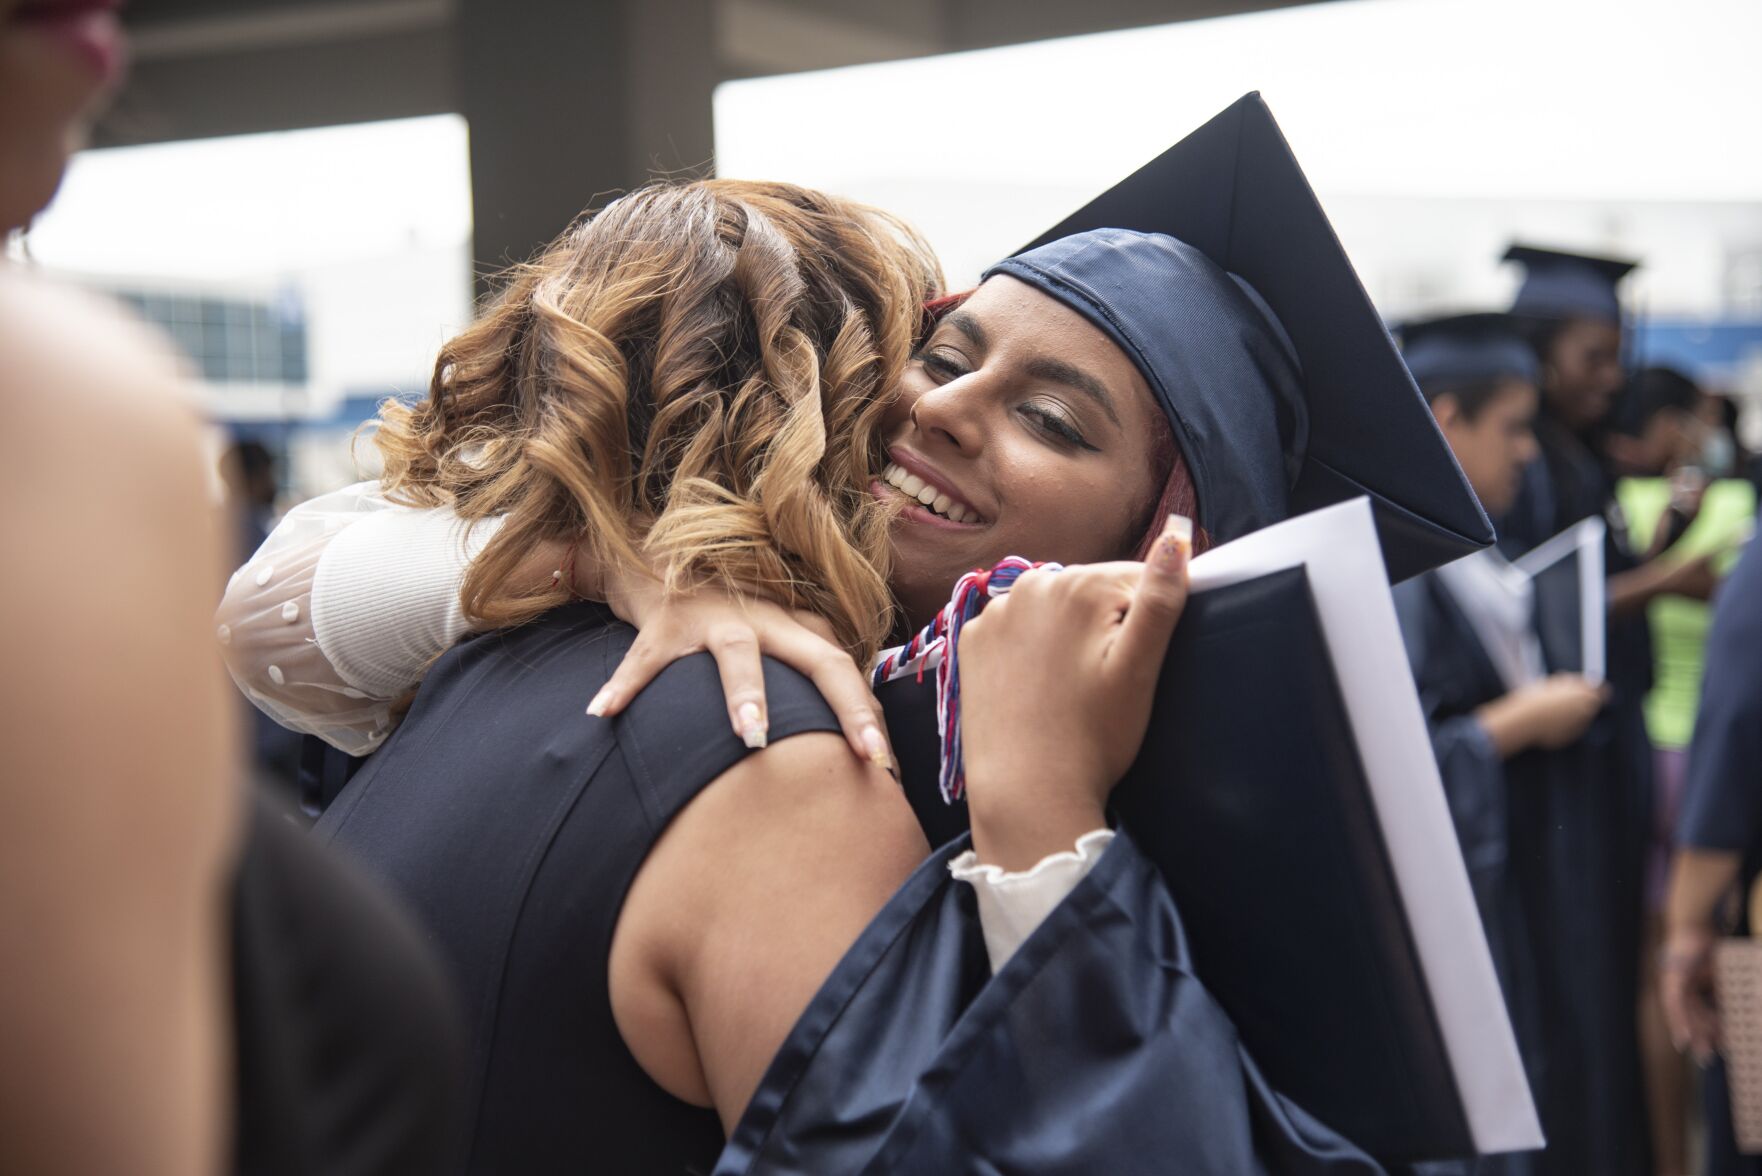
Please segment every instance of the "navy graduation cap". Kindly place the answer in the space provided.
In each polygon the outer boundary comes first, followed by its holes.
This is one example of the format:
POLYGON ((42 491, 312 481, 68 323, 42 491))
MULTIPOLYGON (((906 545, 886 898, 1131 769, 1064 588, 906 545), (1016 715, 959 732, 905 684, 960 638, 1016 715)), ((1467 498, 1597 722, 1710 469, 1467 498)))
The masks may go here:
POLYGON ((1404 324, 1398 328, 1405 360, 1415 380, 1426 390, 1513 377, 1536 384, 1540 377, 1540 363, 1510 315, 1494 312, 1445 315, 1404 324))
POLYGON ((1492 530, 1274 120, 1258 93, 1252 92, 990 272, 1019 279, 1084 315, 1133 358, 1160 401, 1194 477, 1201 525, 1220 543, 1297 514, 1361 495, 1370 496, 1390 578, 1401 580, 1492 543, 1492 530))
POLYGON ((1639 265, 1635 261, 1586 255, 1514 243, 1501 258, 1522 265, 1527 272, 1511 306, 1511 314, 1542 319, 1590 318, 1620 324, 1622 317, 1617 287, 1621 280, 1639 265))

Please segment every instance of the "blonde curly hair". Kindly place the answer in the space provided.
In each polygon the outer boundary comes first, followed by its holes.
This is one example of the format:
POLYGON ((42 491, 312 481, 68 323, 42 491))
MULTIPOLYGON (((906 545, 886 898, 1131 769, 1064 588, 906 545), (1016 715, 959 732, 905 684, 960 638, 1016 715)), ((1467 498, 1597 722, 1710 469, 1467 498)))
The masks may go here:
POLYGON ((441 348, 427 399, 413 406, 386 404, 376 436, 388 493, 415 506, 450 504, 465 519, 506 516, 506 522, 473 563, 461 592, 465 610, 479 625, 502 627, 529 620, 562 601, 561 591, 522 592, 511 577, 539 541, 577 540, 598 567, 657 567, 670 587, 709 581, 814 612, 831 623, 841 643, 866 665, 892 624, 887 533, 893 512, 868 492, 884 462, 881 415, 925 324, 924 303, 942 293, 942 273, 927 243, 898 219, 863 205, 787 184, 709 180, 641 188, 572 226, 533 260, 513 268, 481 318, 441 348))

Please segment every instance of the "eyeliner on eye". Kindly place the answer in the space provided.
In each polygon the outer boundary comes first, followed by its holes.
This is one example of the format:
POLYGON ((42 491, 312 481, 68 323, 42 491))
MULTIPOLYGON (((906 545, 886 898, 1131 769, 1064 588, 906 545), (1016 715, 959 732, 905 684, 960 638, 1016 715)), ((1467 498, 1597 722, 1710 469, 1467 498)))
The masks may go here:
POLYGON ((1034 406, 1025 406, 1021 411, 1033 417, 1039 422, 1040 428, 1062 442, 1090 452, 1100 452, 1099 448, 1088 442, 1078 431, 1059 415, 1034 406))
POLYGON ((947 358, 931 352, 920 352, 915 358, 927 369, 947 379, 954 379, 968 374, 967 370, 947 358))

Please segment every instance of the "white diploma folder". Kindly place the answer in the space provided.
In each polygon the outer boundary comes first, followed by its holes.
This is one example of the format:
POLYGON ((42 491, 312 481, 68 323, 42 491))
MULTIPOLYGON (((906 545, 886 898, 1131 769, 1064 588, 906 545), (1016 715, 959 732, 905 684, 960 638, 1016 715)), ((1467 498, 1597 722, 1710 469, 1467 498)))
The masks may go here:
MULTIPOLYGON (((1607 528, 1603 518, 1592 516, 1580 521, 1519 557, 1513 564, 1534 582, 1571 564, 1576 573, 1579 651, 1578 671, 1592 683, 1601 684, 1606 678, 1607 607, 1604 550, 1607 528)), ((1538 599, 1542 588, 1538 583, 1538 599)))
POLYGON ((1194 558, 1190 569, 1195 596, 1296 567, 1304 570, 1368 788, 1387 858, 1475 1151, 1486 1154, 1541 1148, 1544 1138, 1456 836, 1400 631, 1368 499, 1358 499, 1284 521, 1194 558))

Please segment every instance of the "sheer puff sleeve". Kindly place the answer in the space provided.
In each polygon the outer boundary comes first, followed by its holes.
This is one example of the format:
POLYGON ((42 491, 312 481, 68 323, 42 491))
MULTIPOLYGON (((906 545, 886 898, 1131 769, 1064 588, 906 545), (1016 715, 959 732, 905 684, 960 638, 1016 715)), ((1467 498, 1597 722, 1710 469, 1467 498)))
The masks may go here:
POLYGON ((288 513, 250 560, 230 579, 216 618, 216 636, 234 682, 251 702, 283 726, 319 737, 352 756, 375 750, 392 728, 391 703, 418 683, 427 664, 469 631, 458 596, 467 567, 500 526, 499 518, 466 524, 447 508, 416 509, 389 502, 374 482, 357 484, 307 501, 288 513))

